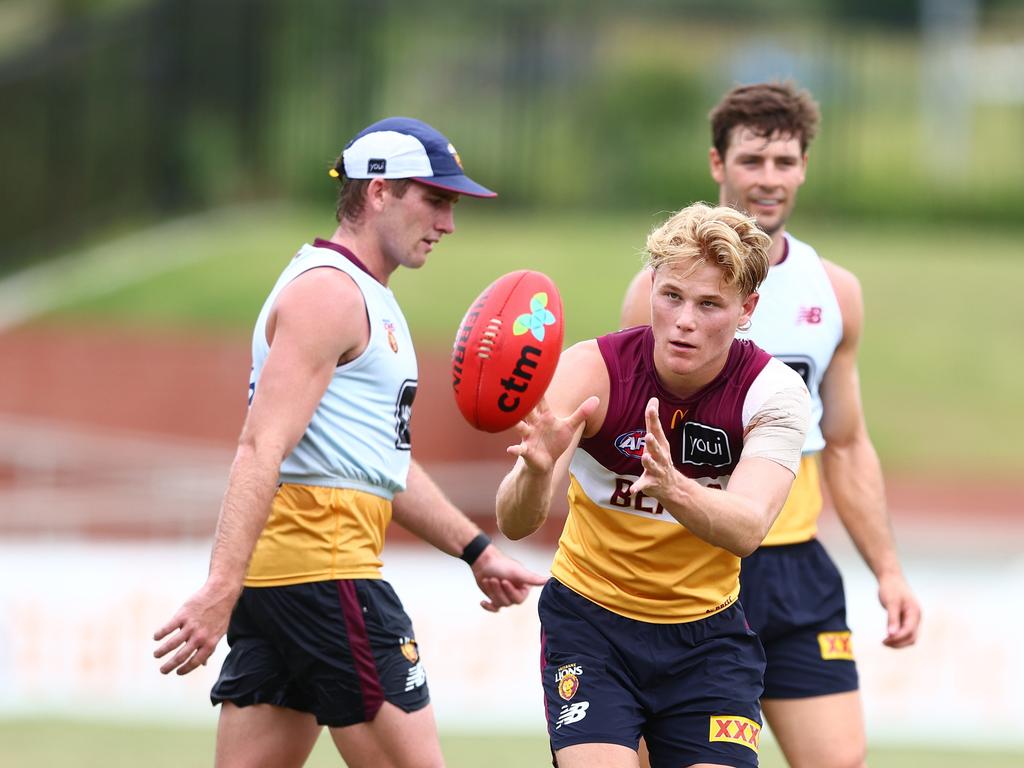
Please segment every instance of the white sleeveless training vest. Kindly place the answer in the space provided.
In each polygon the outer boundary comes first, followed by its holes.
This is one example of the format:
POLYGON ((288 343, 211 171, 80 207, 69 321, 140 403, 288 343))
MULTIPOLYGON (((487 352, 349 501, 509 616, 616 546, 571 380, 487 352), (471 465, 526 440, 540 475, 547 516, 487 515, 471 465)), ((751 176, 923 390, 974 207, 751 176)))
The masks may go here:
POLYGON ((841 312, 831 282, 817 253, 812 247, 786 233, 787 253, 783 261, 769 269, 767 277, 759 289, 760 299, 752 317, 750 331, 737 333, 739 337, 752 339, 755 344, 792 367, 803 377, 811 396, 811 423, 803 450, 805 454, 821 451, 825 444, 820 425, 823 408, 819 388, 843 332, 841 312))
POLYGON ((364 296, 370 331, 368 347, 355 359, 337 367, 331 381, 302 438, 281 466, 280 482, 360 490, 389 499, 405 488, 410 462, 409 420, 417 385, 417 363, 407 323, 391 290, 383 285, 344 255, 343 249, 319 245, 304 245, 285 269, 267 299, 256 322, 252 343, 253 367, 250 382, 250 405, 259 394, 259 378, 270 348, 266 336, 267 321, 276 298, 287 284, 309 269, 326 266, 341 270, 353 279, 364 296))

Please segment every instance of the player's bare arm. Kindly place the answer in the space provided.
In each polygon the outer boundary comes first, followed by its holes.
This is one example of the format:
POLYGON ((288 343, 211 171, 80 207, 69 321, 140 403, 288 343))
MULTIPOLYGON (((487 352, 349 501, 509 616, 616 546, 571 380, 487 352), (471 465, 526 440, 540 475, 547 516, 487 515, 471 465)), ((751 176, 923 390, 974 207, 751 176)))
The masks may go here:
POLYGON ((515 465, 499 486, 496 503, 496 511, 499 529, 510 539, 519 539, 534 533, 547 518, 554 493, 566 476, 571 457, 584 434, 594 434, 603 422, 609 388, 608 374, 596 342, 592 340, 574 345, 563 353, 549 388, 535 409, 516 427, 521 442, 508 448, 509 454, 517 457, 515 465))
POLYGON ((793 471, 769 459, 758 457, 742 457, 731 476, 727 490, 709 488, 682 474, 674 467, 668 442, 658 416, 658 400, 652 397, 645 411, 647 430, 642 461, 644 472, 631 488, 631 494, 640 491, 660 502, 667 511, 695 535, 740 557, 748 555, 758 547, 782 508, 795 476, 793 471))
POLYGON ((821 396, 824 408, 821 428, 827 444, 821 453, 823 474, 838 514, 859 552, 878 580, 880 601, 888 614, 886 646, 903 647, 915 643, 921 616, 920 607, 904 577, 896 550, 885 499, 884 483, 880 462, 867 430, 860 395, 857 357, 863 322, 863 304, 859 281, 852 273, 826 261, 825 266, 836 294, 843 317, 843 338, 834 355, 821 385, 821 396))
POLYGON ((653 285, 653 271, 646 267, 638 273, 631 281, 626 292, 620 317, 620 328, 627 328, 639 325, 651 325, 651 293, 653 285))
POLYGON ((207 581, 154 636, 155 641, 166 639, 153 654, 158 658, 174 653, 161 667, 161 673, 186 674, 206 662, 226 630, 230 613, 241 591, 246 569, 257 539, 267 519, 278 480, 280 464, 299 441, 327 387, 338 361, 365 347, 368 331, 365 321, 352 323, 352 318, 364 318, 365 310, 361 293, 349 277, 333 269, 318 268, 299 276, 281 293, 268 326, 270 350, 237 446, 218 520, 207 581))
MULTIPOLYGON (((392 517, 395 522, 447 554, 458 557, 481 531, 448 499, 419 464, 413 460, 410 466, 406 490, 394 496, 392 507, 392 517)), ((531 571, 505 555, 494 544, 488 544, 471 565, 475 580, 488 599, 480 602, 485 610, 495 612, 504 607, 520 604, 526 599, 531 588, 546 583, 546 577, 531 571)))

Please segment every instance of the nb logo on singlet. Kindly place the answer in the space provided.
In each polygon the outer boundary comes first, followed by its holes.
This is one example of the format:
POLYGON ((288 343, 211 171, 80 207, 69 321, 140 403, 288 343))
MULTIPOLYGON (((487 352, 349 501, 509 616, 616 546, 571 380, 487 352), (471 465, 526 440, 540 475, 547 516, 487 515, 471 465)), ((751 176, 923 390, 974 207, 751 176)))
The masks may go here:
POLYGON ((558 729, 563 725, 571 724, 582 720, 586 715, 590 702, 582 701, 571 704, 562 706, 556 724, 556 729, 558 729))
POLYGON ((801 307, 798 314, 797 324, 820 324, 822 321, 822 308, 815 306, 813 307, 801 307))

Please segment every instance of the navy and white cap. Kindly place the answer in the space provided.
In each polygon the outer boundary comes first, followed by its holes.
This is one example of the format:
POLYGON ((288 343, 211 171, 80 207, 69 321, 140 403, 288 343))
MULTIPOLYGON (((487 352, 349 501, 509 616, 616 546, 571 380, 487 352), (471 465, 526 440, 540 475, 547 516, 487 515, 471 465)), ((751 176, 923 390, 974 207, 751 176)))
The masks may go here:
POLYGON ((345 148, 342 155, 344 173, 348 178, 357 179, 379 178, 392 179, 413 179, 423 184, 474 197, 495 197, 496 193, 475 182, 465 175, 459 156, 451 142, 442 134, 424 122, 408 117, 392 117, 377 122, 362 130, 345 148))

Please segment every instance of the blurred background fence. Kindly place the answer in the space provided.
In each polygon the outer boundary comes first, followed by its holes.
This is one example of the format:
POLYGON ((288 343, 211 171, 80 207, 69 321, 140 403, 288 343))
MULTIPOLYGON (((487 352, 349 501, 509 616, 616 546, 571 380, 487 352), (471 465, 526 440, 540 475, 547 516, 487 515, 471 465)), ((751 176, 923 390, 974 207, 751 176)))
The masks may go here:
POLYGON ((394 0, 50 0, 8 0, 0 6, 0 103, 0 157, 10 193, 0 212, 0 270, 11 268, 55 245, 95 231, 239 200, 309 197, 324 189, 322 176, 346 137, 373 120, 394 113, 411 114, 446 127, 477 177, 498 184, 506 205, 673 209, 679 200, 714 196, 706 172, 707 112, 724 89, 737 82, 792 76, 816 95, 824 113, 823 133, 811 150, 814 166, 801 205, 807 213, 853 217, 1016 221, 1024 204, 1024 5, 1014 0, 815 0, 690 2, 583 0, 450 0, 441 4, 394 0))

